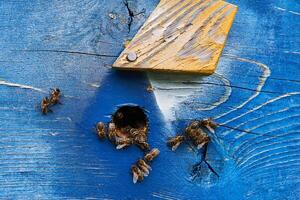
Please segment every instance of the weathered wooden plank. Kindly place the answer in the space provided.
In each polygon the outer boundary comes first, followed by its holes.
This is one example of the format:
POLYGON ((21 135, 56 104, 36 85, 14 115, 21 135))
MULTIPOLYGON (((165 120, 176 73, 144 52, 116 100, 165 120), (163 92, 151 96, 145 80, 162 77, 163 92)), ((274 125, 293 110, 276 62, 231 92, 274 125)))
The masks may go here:
POLYGON ((230 1, 240 7, 215 75, 210 76, 166 75, 136 73, 111 70, 110 66, 122 50, 124 41, 134 36, 158 2, 153 0, 128 0, 128 8, 124 4, 122 0, 72 0, 68 1, 8 0, 0 3, 0 144, 0 199, 203 199, 216 200, 299 199, 300 149, 300 110, 300 75, 299 71, 300 57, 299 28, 290 28, 300 26, 299 15, 300 9, 298 0, 282 1, 247 0, 243 1, 230 1), (96 121, 109 121, 109 116, 117 106, 125 103, 136 103, 145 107, 149 112, 150 128, 149 139, 151 144, 161 150, 161 154, 153 164, 150 176, 141 184, 135 185, 131 184, 132 178, 128 167, 143 155, 138 148, 130 148, 124 151, 117 151, 108 143, 99 141, 92 129, 96 121), (188 146, 182 146, 174 153, 164 144, 168 137, 180 133, 189 119, 211 117, 224 126, 218 127, 209 147, 208 160, 221 176, 217 179, 206 167, 199 171, 203 173, 193 181, 190 176, 191 166, 200 159, 199 154, 188 146), (40 114, 36 107, 43 96, 47 94, 50 87, 60 87, 65 95, 62 105, 54 108, 54 112, 45 117, 40 114), (129 9, 136 14, 145 9, 145 13, 132 18, 131 30, 129 33, 129 9), (151 94, 146 89, 150 81, 155 89, 151 94), (111 12, 116 17, 110 18, 111 12))
POLYGON ((134 38, 113 65, 114 67, 119 69, 142 70, 182 72, 209 74, 214 72, 223 49, 230 29, 237 11, 237 7, 233 5, 220 0, 189 0, 185 1, 179 0, 162 0, 134 38))

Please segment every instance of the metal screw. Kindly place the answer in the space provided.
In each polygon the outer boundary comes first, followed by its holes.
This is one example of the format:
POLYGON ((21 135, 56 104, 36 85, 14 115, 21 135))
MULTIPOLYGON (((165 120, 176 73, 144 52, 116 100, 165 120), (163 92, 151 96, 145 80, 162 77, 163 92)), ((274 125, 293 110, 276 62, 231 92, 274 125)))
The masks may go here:
POLYGON ((127 54, 127 59, 129 62, 133 62, 137 60, 137 54, 135 52, 131 52, 127 54))

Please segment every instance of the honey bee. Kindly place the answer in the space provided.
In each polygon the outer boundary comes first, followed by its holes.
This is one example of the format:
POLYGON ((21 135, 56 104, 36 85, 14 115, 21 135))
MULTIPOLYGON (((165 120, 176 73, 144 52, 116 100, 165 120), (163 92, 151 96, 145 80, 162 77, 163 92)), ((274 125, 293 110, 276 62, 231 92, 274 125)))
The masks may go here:
POLYGON ((144 156, 144 160, 147 162, 151 162, 154 158, 158 156, 160 152, 159 149, 155 148, 153 149, 148 153, 144 156))
POLYGON ((170 146, 173 152, 174 151, 175 151, 185 139, 185 137, 180 135, 173 137, 169 139, 167 143, 169 147, 170 146))
POLYGON ((199 136, 198 136, 196 140, 195 139, 194 143, 197 147, 197 149, 200 149, 209 143, 210 139, 207 135, 201 135, 199 136))
POLYGON ((189 131, 190 130, 199 128, 201 125, 200 121, 195 121, 191 122, 191 123, 186 129, 186 131, 189 131))
POLYGON ((153 92, 155 89, 150 85, 149 85, 146 90, 149 92, 153 92))
POLYGON ((145 150, 149 150, 149 146, 150 147, 148 143, 147 142, 147 137, 146 130, 147 130, 146 128, 142 129, 139 129, 133 128, 131 129, 130 130, 130 134, 133 139, 135 144, 141 149, 145 151, 145 150))
POLYGON ((137 165, 138 167, 142 172, 145 177, 147 177, 149 174, 150 173, 149 170, 152 170, 150 166, 142 159, 140 159, 137 161, 137 165))
POLYGON ((61 104, 60 100, 61 94, 61 92, 59 88, 54 88, 56 89, 51 89, 50 100, 51 104, 55 105, 56 104, 58 103, 61 104))
POLYGON ((133 175, 133 183, 135 184, 139 181, 143 181, 144 177, 143 173, 142 172, 136 165, 132 165, 131 170, 131 171, 133 175))
POLYGON ((41 110, 44 115, 49 114, 47 113, 52 111, 51 110, 49 107, 50 105, 50 101, 48 97, 44 97, 41 103, 41 110))
POLYGON ((132 139, 127 137, 116 137, 116 145, 117 145, 116 149, 121 149, 128 146, 132 145, 133 143, 132 139))
POLYGON ((131 138, 132 137, 134 138, 138 141, 146 141, 147 139, 146 129, 138 129, 132 128, 130 131, 131 138))
POLYGON ((185 133, 187 137, 187 138, 191 140, 196 147, 197 145, 197 149, 200 149, 210 141, 210 139, 209 137, 203 130, 199 125, 200 125, 200 122, 198 121, 194 122, 192 122, 186 129, 185 133))
POLYGON ((115 142, 116 136, 117 136, 117 132, 116 127, 114 123, 109 123, 108 132, 108 137, 110 141, 115 142))
POLYGON ((145 151, 150 149, 150 147, 149 143, 145 142, 137 142, 135 143, 141 150, 145 151))
POLYGON ((204 119, 200 121, 200 124, 208 129, 210 132, 215 133, 215 129, 217 128, 217 124, 211 119, 213 118, 207 118, 209 119, 204 119))
POLYGON ((96 126, 97 136, 98 134, 99 138, 104 139, 106 136, 105 124, 102 122, 98 122, 96 126))

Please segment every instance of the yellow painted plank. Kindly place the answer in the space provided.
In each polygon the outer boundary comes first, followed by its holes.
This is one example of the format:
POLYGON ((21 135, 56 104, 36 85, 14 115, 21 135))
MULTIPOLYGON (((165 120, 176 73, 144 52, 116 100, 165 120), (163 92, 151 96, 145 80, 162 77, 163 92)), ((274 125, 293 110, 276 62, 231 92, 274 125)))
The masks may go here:
POLYGON ((113 67, 120 69, 139 70, 165 71, 178 72, 186 72, 206 74, 210 74, 214 72, 223 49, 237 10, 236 6, 220 0, 161 0, 157 7, 113 65, 113 67))

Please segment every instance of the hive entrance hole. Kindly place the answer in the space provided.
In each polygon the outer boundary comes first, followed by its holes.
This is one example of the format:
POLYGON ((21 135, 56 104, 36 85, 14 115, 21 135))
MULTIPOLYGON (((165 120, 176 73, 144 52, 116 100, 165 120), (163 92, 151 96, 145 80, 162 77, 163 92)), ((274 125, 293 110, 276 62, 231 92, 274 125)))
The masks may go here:
POLYGON ((122 106, 113 114, 112 118, 112 122, 115 123, 117 129, 120 129, 128 127, 139 129, 147 128, 148 126, 148 120, 147 116, 142 108, 138 106, 122 106))

